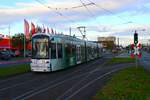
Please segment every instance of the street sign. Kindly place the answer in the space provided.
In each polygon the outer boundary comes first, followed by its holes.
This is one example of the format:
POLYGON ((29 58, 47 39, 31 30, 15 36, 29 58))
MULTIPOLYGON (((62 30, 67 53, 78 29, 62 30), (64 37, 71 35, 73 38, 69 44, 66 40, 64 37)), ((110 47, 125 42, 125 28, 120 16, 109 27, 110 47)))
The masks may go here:
POLYGON ((142 47, 140 43, 138 45, 139 50, 140 49, 142 48, 142 47))
POLYGON ((132 52, 130 56, 132 57, 130 58, 134 58, 135 56, 135 61, 136 67, 137 69, 138 63, 138 58, 141 58, 142 56, 141 51, 140 53, 141 46, 140 42, 138 45, 138 34, 135 30, 134 37, 134 44, 131 45, 131 48, 133 52, 132 52))
POLYGON ((141 58, 142 56, 140 49, 141 49, 141 44, 140 43, 138 44, 131 44, 131 52, 132 50, 130 57, 133 58, 136 56, 138 56, 138 58, 141 58))
POLYGON ((134 55, 139 55, 139 49, 136 47, 134 47, 134 55))
POLYGON ((131 44, 131 49, 133 50, 135 45, 133 44, 131 44))

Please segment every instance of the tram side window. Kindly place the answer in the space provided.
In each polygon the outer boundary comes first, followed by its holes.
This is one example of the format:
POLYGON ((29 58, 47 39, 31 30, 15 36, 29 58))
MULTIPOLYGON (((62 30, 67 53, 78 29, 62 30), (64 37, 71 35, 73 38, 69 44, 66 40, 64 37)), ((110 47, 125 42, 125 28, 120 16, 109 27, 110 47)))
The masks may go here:
POLYGON ((74 56, 76 53, 76 46, 74 45, 72 45, 72 55, 74 56))
POLYGON ((57 44, 58 52, 58 58, 62 58, 62 44, 57 44))
POLYGON ((53 43, 51 45, 51 59, 56 59, 56 45, 57 44, 53 43))
POLYGON ((80 47, 77 47, 77 59, 79 62, 80 58, 80 47))
POLYGON ((71 44, 67 44, 67 45, 66 49, 67 53, 68 56, 72 56, 72 45, 71 44))

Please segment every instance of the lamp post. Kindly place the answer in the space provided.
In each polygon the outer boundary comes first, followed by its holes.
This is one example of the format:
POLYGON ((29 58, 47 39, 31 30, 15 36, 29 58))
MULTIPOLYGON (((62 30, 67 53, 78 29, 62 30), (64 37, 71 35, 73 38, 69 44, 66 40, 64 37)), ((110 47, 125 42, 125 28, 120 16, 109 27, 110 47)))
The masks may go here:
POLYGON ((149 52, 150 50, 150 39, 148 39, 149 44, 148 46, 149 52))

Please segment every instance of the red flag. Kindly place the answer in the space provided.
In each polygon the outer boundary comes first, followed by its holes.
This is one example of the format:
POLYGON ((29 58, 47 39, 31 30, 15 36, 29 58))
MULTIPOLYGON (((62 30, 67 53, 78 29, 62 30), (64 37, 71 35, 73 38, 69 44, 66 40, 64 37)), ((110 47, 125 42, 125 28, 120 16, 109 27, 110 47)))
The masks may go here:
POLYGON ((26 38, 30 39, 28 38, 30 38, 29 29, 29 24, 24 18, 24 31, 26 38))
POLYGON ((140 50, 142 47, 142 46, 139 42, 138 47, 140 50))
POLYGON ((56 31, 55 29, 55 34, 57 34, 56 31))
POLYGON ((54 34, 54 32, 52 28, 51 29, 51 33, 54 34))
POLYGON ((45 27, 43 30, 43 33, 47 32, 46 31, 45 27))
POLYGON ((36 32, 35 26, 31 21, 31 32, 33 36, 36 32))
POLYGON ((36 26, 35 31, 36 34, 38 31, 38 26, 36 26))
POLYGON ((47 33, 49 33, 49 28, 47 26, 47 33))
POLYGON ((43 27, 42 32, 45 33, 46 31, 45 26, 44 28, 44 24, 43 27))

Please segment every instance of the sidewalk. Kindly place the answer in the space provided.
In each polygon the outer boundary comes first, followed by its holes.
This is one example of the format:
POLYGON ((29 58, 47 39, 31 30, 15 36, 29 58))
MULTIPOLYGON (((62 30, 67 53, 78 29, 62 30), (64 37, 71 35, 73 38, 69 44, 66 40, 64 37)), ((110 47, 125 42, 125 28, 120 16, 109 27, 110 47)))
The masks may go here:
POLYGON ((30 62, 30 58, 23 58, 25 59, 16 60, 4 61, 0 61, 0 68, 5 67, 10 67, 10 65, 14 65, 25 64, 29 64, 30 62))
POLYGON ((150 71, 150 53, 144 52, 142 53, 142 57, 143 58, 139 59, 140 63, 141 64, 148 70, 150 71))

